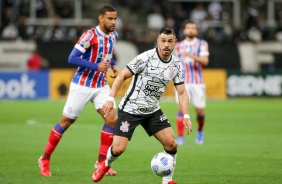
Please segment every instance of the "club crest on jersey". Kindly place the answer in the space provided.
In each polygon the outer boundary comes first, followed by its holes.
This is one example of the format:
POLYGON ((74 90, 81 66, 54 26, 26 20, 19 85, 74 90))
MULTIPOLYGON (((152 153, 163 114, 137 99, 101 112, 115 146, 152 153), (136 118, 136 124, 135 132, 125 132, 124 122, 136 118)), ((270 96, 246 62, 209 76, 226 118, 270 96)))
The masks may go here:
POLYGON ((123 132, 128 132, 129 130, 129 128, 130 124, 126 121, 124 122, 120 122, 123 124, 120 126, 120 130, 123 132))
POLYGON ((174 73, 176 69, 173 67, 170 68, 169 77, 172 78, 174 77, 174 73))

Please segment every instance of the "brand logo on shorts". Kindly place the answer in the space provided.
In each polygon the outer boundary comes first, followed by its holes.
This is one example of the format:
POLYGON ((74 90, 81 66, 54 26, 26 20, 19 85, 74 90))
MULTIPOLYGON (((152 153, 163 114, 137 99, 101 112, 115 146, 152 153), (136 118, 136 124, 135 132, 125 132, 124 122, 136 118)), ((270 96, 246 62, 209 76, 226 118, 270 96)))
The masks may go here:
POLYGON ((167 120, 167 118, 164 114, 160 116, 160 119, 163 123, 163 121, 167 120))
POLYGON ((129 130, 129 128, 130 124, 126 121, 124 122, 120 122, 123 124, 120 126, 120 130, 123 132, 128 132, 129 130))

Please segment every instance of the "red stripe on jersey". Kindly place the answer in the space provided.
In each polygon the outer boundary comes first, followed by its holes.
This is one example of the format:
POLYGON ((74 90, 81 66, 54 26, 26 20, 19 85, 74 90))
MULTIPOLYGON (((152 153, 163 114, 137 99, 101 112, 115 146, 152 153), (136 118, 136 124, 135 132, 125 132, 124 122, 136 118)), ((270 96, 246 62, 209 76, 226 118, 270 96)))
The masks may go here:
POLYGON ((186 76, 185 83, 189 83, 190 79, 190 75, 189 77, 190 74, 189 69, 189 64, 187 63, 185 63, 185 72, 186 76))
POLYGON ((198 84, 199 79, 197 67, 197 63, 196 60, 194 60, 193 65, 194 75, 196 83, 198 84))
POLYGON ((81 76, 79 84, 83 86, 85 85, 85 82, 90 71, 90 69, 88 69, 84 72, 83 72, 82 76, 81 76))
POLYGON ((92 49, 91 51, 90 58, 89 57, 90 62, 95 62, 96 64, 97 58, 99 45, 98 40, 97 42, 98 38, 98 35, 96 31, 96 29, 92 28, 91 29, 91 30, 94 35, 94 38, 96 38, 91 40, 95 42, 94 44, 93 42, 93 45, 96 44, 98 45, 98 47, 94 49, 97 49, 95 50, 92 49))
POLYGON ((104 39, 104 46, 105 44, 104 49, 104 53, 103 51, 104 57, 105 57, 108 52, 109 48, 108 47, 108 42, 109 42, 107 38, 105 36, 104 39))
POLYGON ((101 72, 97 70, 98 71, 96 71, 91 84, 91 87, 94 88, 96 87, 96 84, 99 76, 101 72))

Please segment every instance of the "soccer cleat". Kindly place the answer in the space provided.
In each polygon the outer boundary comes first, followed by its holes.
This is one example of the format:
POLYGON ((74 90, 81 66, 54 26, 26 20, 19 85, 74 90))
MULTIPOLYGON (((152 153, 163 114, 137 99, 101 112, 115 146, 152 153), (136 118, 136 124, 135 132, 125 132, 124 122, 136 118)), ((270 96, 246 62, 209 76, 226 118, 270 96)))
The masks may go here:
MULTIPOLYGON (((106 175, 108 175, 113 176, 117 174, 118 173, 114 170, 110 168, 109 169, 105 174, 106 175)), ((97 160, 95 164, 94 163, 94 168, 95 170, 99 168, 101 166, 101 162, 100 164, 97 160)))
POLYGON ((95 182, 99 182, 104 176, 106 173, 110 168, 111 167, 106 166, 104 161, 98 168, 98 169, 95 170, 92 176, 92 180, 95 182))
POLYGON ((42 156, 38 159, 38 163, 40 168, 40 172, 42 176, 51 176, 50 169, 50 160, 42 160, 42 156))
POLYGON ((204 142, 204 138, 203 131, 197 131, 196 139, 195 143, 196 141, 196 144, 203 144, 204 142))
POLYGON ((184 143, 184 137, 183 136, 179 136, 177 139, 177 141, 176 141, 178 145, 183 145, 184 143))

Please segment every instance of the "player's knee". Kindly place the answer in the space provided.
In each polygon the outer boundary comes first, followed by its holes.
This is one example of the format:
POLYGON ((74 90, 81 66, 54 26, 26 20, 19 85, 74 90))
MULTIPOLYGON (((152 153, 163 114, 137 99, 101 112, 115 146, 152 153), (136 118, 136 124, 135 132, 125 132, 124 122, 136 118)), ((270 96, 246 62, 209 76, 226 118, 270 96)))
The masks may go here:
POLYGON ((111 126, 115 126, 117 119, 116 115, 114 118, 110 118, 106 119, 105 123, 107 124, 105 125, 111 126))
POLYGON ((120 155, 125 151, 125 148, 124 148, 120 146, 114 146, 113 145, 112 150, 113 155, 119 156, 120 155))
POLYGON ((60 126, 65 129, 67 129, 71 124, 75 122, 75 119, 71 119, 64 116, 63 116, 60 121, 60 126))
POLYGON ((177 149, 177 144, 175 140, 170 141, 168 144, 167 143, 164 147, 164 149, 167 151, 176 151, 177 149))

